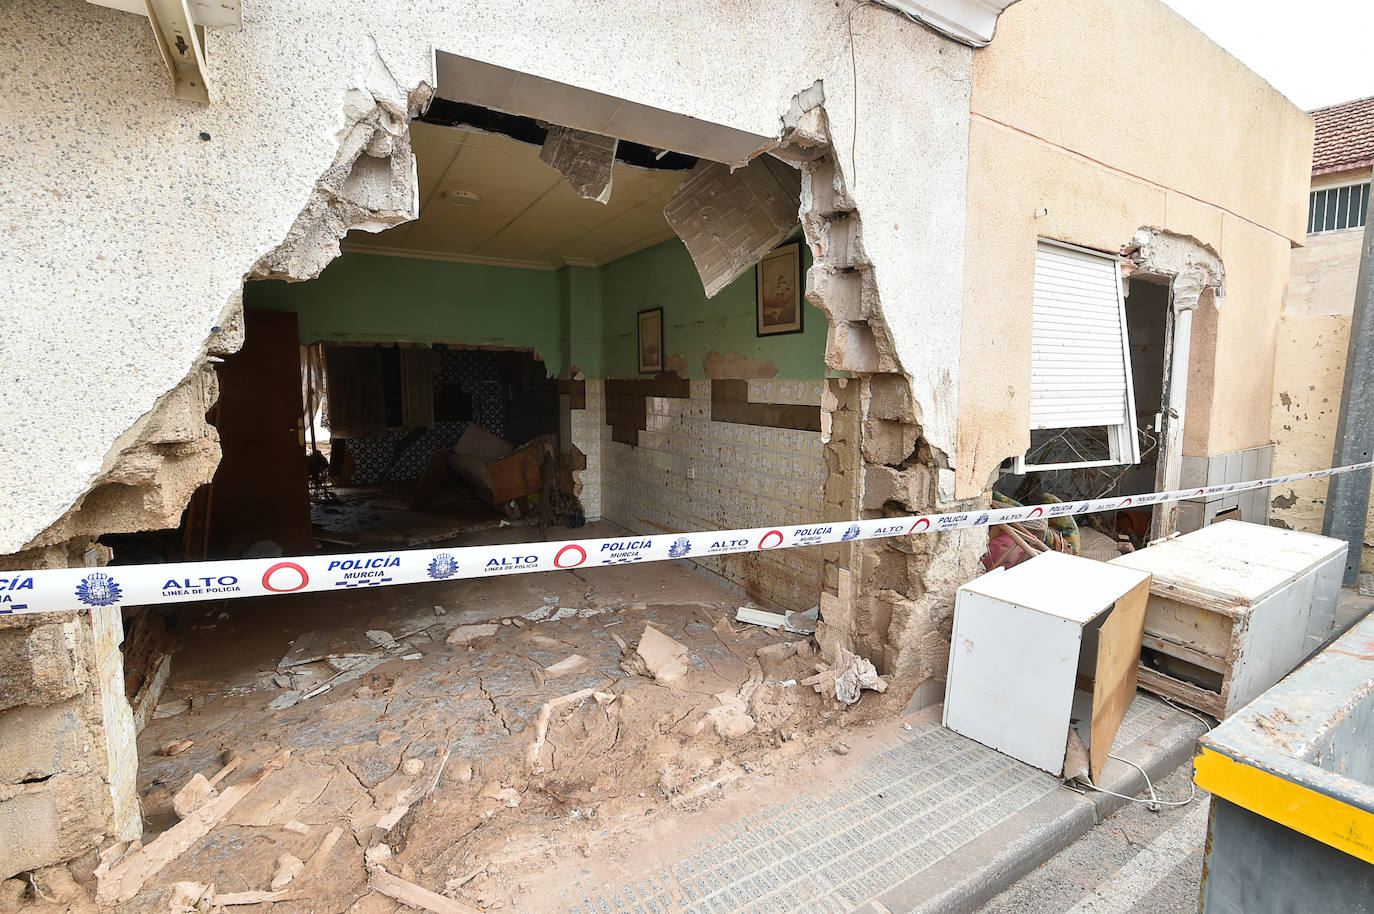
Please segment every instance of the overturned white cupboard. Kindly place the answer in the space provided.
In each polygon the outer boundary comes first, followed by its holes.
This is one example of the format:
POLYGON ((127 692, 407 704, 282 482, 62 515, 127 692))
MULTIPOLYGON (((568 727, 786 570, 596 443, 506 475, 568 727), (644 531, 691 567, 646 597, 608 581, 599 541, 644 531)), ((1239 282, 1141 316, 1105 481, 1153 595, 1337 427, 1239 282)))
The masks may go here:
POLYGON ((1071 777, 1089 773, 1095 782, 1107 760, 1115 735, 1135 694, 1138 658, 1150 579, 1149 573, 1050 551, 1010 569, 996 569, 962 586, 957 593, 943 721, 946 727, 1053 774, 1071 777))

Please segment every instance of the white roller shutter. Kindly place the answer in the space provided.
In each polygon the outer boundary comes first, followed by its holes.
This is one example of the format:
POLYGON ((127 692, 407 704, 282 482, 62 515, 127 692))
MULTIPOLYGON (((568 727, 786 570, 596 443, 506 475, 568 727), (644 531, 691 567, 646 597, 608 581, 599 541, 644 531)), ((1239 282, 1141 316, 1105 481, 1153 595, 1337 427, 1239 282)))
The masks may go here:
POLYGON ((1020 461, 1020 470, 1131 463, 1139 462, 1129 350, 1120 276, 1117 259, 1071 246, 1042 241, 1038 244, 1034 282, 1030 424, 1032 430, 1106 428, 1111 455, 1100 459, 1036 465, 1020 461))

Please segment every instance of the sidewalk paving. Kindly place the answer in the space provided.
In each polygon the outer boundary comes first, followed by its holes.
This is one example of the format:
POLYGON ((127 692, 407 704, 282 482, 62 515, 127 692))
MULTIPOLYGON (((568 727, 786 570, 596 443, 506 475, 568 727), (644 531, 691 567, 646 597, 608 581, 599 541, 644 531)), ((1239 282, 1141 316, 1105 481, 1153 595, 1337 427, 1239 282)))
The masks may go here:
MULTIPOLYGON (((722 825, 714 835, 670 859, 645 864, 645 875, 616 884, 600 883, 594 876, 572 881, 563 892, 566 914, 893 914, 972 911, 1070 843, 1127 801, 1101 793, 1080 794, 1060 787, 1058 779, 939 726, 937 706, 910 718, 911 731, 896 730, 895 745, 853 766, 842 785, 805 794, 722 825)), ((1141 764, 1153 779, 1161 778, 1191 756, 1195 740, 1205 729, 1198 719, 1143 693, 1136 697, 1118 734, 1113 753, 1141 764)), ((1144 788, 1144 777, 1132 766, 1112 760, 1104 770, 1103 787, 1132 796, 1144 788)))

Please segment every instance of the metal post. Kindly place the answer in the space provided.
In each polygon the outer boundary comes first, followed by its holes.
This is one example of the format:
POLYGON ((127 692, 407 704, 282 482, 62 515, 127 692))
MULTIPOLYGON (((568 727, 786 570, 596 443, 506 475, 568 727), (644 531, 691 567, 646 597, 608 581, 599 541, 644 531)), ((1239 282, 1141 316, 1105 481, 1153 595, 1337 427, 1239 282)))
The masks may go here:
MULTIPOLYGON (((1366 218, 1352 319, 1340 414, 1332 464, 1338 466, 1367 461, 1374 445, 1374 218, 1366 218)), ((1330 477, 1322 533, 1345 540, 1349 544, 1344 579, 1346 587, 1357 583, 1369 503, 1371 471, 1365 470, 1330 477)))

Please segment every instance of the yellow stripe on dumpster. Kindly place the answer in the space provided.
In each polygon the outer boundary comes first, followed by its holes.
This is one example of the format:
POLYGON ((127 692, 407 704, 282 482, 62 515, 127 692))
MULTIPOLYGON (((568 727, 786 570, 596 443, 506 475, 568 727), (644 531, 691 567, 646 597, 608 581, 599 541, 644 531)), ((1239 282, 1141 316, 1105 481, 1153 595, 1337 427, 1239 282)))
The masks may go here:
POLYGON ((1255 813, 1368 862, 1374 864, 1374 814, 1332 798, 1267 771, 1247 765, 1204 747, 1194 759, 1195 773, 1194 780, 1198 787, 1255 813))

